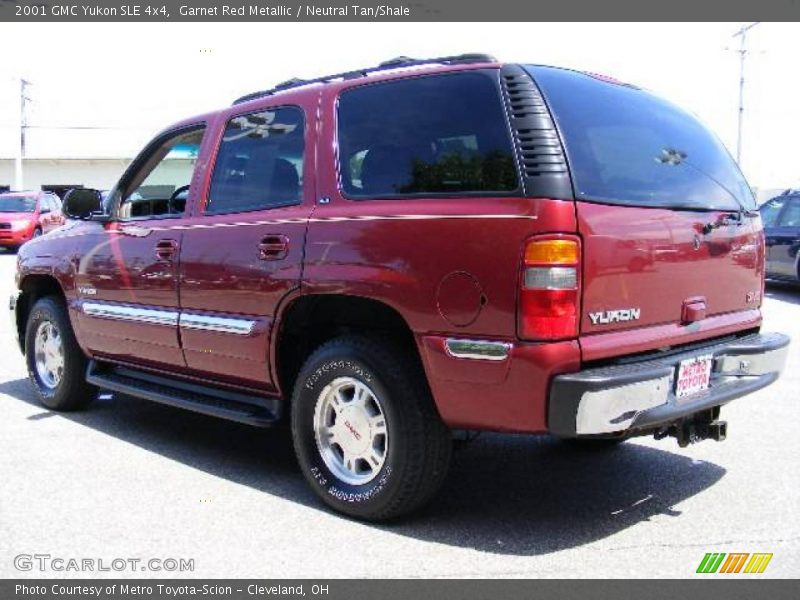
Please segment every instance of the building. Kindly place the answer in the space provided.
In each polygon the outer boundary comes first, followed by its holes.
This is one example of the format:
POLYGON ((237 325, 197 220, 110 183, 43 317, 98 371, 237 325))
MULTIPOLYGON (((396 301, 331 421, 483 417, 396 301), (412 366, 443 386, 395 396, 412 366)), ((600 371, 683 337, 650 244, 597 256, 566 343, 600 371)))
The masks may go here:
MULTIPOLYGON (((103 190, 108 189, 114 184, 132 159, 128 158, 74 158, 53 157, 49 158, 23 158, 23 189, 41 189, 53 191, 61 196, 69 189, 76 187, 89 187, 103 190)), ((15 160, 11 158, 0 158, 0 190, 6 191, 15 187, 15 160)))

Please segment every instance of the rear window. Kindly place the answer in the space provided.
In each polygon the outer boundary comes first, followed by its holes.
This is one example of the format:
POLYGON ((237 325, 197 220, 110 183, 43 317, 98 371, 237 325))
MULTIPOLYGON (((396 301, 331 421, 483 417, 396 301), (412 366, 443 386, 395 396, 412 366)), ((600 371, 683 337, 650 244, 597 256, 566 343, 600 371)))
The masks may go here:
POLYGON ((544 94, 564 142, 577 199, 629 205, 676 208, 738 210, 742 205, 750 210, 756 207, 752 193, 737 165, 721 142, 692 115, 672 104, 645 91, 573 71, 546 67, 526 67, 544 94))
POLYGON ((339 101, 338 122, 340 174, 343 191, 350 197, 402 197, 418 195, 478 194, 485 195, 509 193, 518 189, 518 182, 510 136, 498 87, 496 71, 471 71, 461 73, 419 77, 357 87, 342 94, 339 101))

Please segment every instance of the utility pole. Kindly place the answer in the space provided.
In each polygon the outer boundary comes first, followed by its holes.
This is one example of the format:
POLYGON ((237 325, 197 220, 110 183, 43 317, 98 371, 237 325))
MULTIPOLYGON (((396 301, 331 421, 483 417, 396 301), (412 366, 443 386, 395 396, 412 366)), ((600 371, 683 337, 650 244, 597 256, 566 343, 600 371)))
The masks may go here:
POLYGON ((732 37, 740 37, 740 46, 738 52, 740 56, 739 102, 738 109, 738 124, 737 133, 736 156, 737 162, 741 169, 742 136, 743 130, 744 106, 744 91, 745 79, 744 77, 746 56, 748 52, 747 47, 747 41, 746 37, 749 30, 760 24, 760 22, 755 22, 742 26, 732 37))
POLYGON ((27 88, 32 84, 20 76, 20 102, 19 125, 20 132, 19 143, 15 159, 15 180, 14 189, 23 191, 24 187, 23 161, 26 149, 27 109, 27 105, 30 99, 27 95, 27 88))

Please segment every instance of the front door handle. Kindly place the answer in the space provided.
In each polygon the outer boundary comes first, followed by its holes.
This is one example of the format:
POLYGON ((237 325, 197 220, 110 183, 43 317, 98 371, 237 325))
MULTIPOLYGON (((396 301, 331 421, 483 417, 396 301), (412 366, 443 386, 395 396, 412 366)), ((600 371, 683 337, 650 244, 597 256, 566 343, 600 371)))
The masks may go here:
POLYGON ((168 262, 174 260, 176 254, 177 254, 179 246, 177 240, 168 239, 164 239, 157 242, 155 252, 157 257, 159 260, 168 262))
POLYGON ((271 234, 264 237, 258 245, 259 259, 264 260, 280 260, 284 258, 288 255, 289 247, 289 241, 288 237, 282 234, 271 234))

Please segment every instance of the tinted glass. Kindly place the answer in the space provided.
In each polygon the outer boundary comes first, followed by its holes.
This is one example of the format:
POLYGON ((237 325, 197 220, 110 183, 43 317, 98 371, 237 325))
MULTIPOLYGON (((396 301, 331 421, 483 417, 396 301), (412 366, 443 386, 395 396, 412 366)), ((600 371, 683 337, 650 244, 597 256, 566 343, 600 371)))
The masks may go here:
POLYGON ((174 217, 185 213, 186 195, 193 176, 195 165, 204 133, 204 127, 181 132, 163 141, 145 160, 143 164, 125 184, 125 192, 119 207, 119 217, 123 219, 144 219, 156 217, 174 217))
POLYGON ((340 174, 344 193, 354 197, 394 197, 419 194, 502 193, 517 190, 518 183, 510 137, 496 80, 497 72, 472 71, 454 74, 421 77, 359 87, 342 93, 338 111, 340 174))
POLYGON ((645 91, 573 71, 546 67, 527 67, 544 94, 564 140, 576 195, 580 199, 641 206, 737 210, 740 203, 749 209, 755 208, 754 198, 738 167, 721 142, 693 116, 672 104, 645 91))
POLYGON ((765 226, 774 226, 781 211, 785 203, 785 198, 775 198, 762 205, 759 209, 764 227, 765 226))
POLYGON ((301 109, 294 107, 285 107, 235 117, 230 120, 226 127, 213 172, 206 213, 227 213, 264 209, 300 203, 301 198, 304 144, 304 115, 301 109))
POLYGON ((780 219, 779 225, 783 227, 800 227, 800 199, 794 198, 790 200, 790 201, 786 209, 781 216, 780 219))

